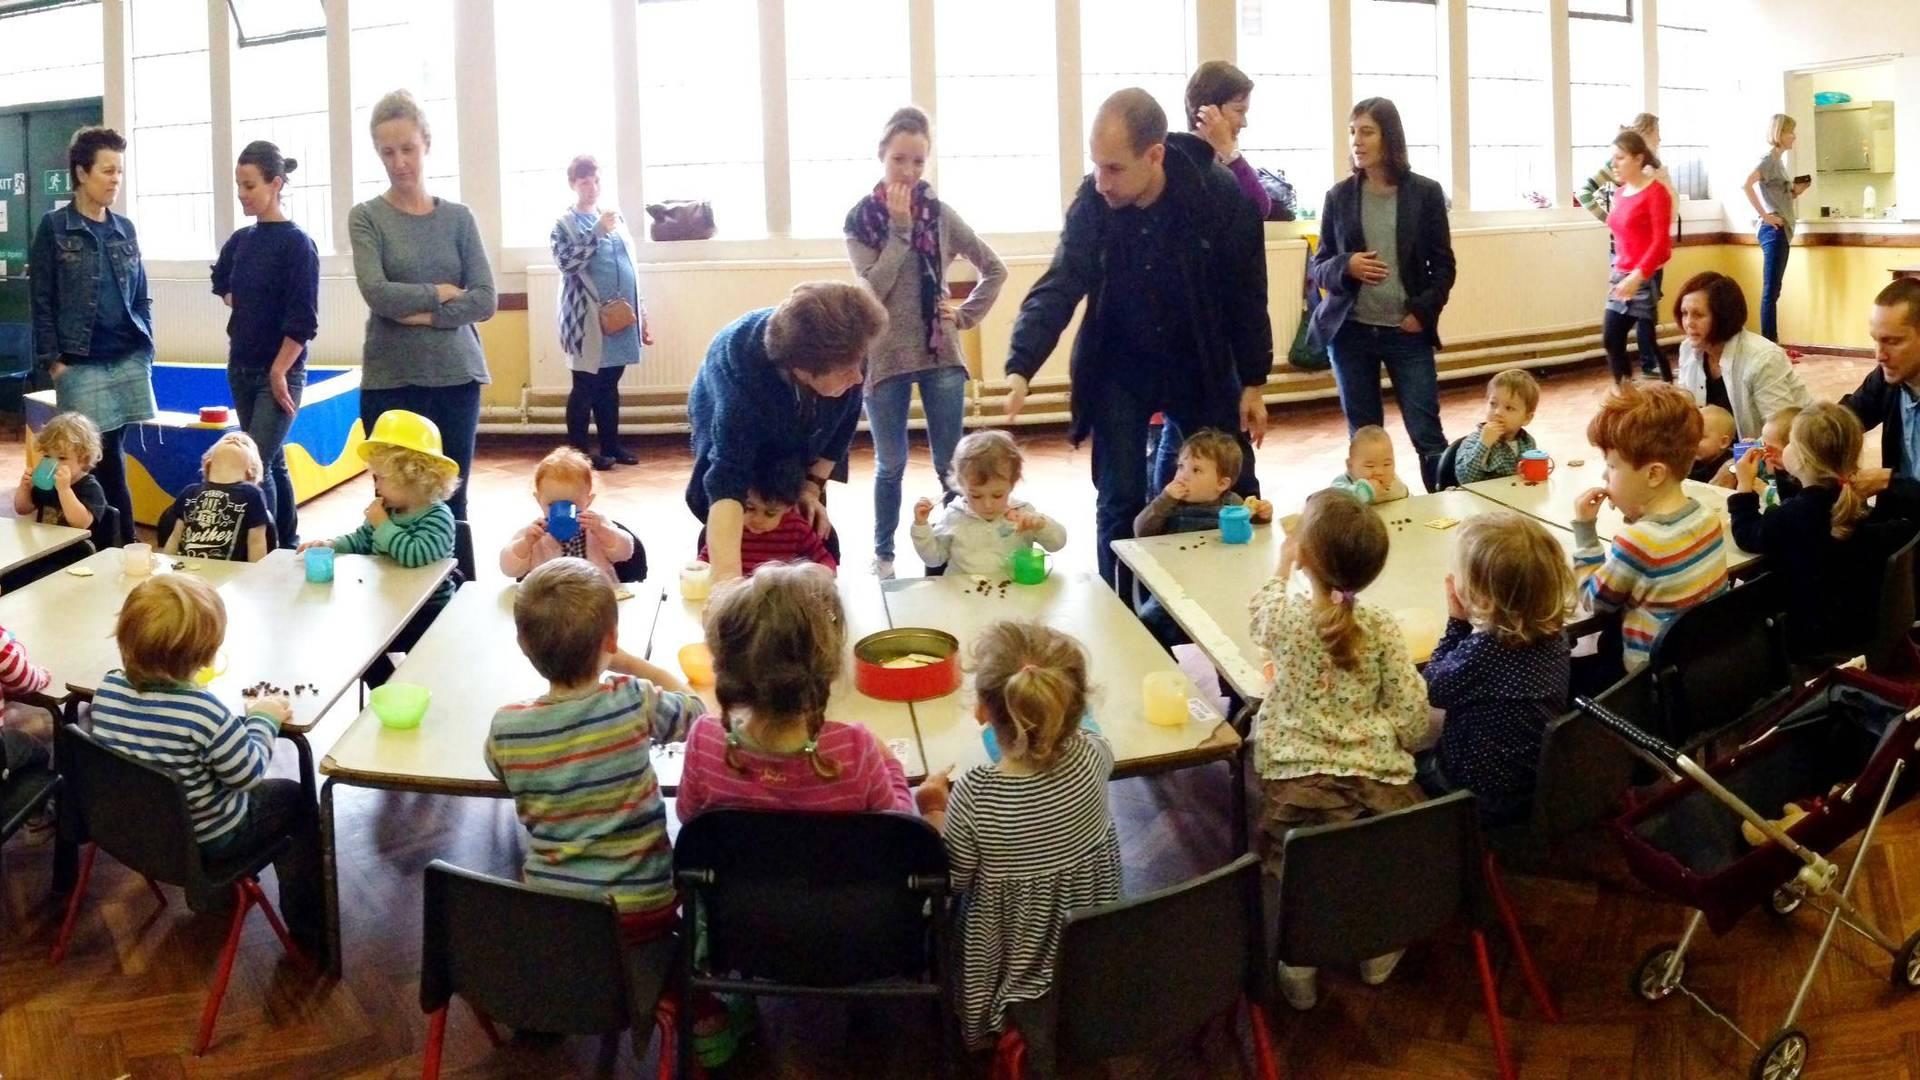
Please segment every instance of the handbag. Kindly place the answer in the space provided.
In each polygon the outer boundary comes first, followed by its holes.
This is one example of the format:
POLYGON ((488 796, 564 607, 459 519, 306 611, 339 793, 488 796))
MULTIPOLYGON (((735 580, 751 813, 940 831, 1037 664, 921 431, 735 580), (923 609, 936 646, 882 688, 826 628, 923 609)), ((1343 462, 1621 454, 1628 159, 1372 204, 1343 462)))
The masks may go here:
POLYGON ((593 285, 590 272, 585 266, 578 273, 579 281, 588 296, 597 306, 598 325, 603 336, 613 336, 628 330, 638 322, 638 316, 633 305, 623 297, 602 301, 593 285))
POLYGON ((646 208, 653 220, 650 229, 650 238, 655 241, 699 240, 714 237, 716 229, 711 203, 704 200, 687 200, 650 204, 646 208))

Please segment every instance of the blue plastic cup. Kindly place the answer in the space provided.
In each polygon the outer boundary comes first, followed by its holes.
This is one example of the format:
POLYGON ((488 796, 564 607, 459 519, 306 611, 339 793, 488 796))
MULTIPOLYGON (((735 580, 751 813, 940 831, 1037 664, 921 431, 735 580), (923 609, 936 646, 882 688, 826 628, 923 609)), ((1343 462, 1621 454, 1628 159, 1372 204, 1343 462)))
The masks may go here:
POLYGON ((579 535, 578 508, 572 500, 557 500, 549 504, 547 512, 547 528, 550 535, 562 544, 570 542, 579 535))
POLYGON ((1219 519, 1222 541, 1228 544, 1245 544, 1250 542, 1253 534, 1250 509, 1243 505, 1221 507, 1219 514, 1219 519))
POLYGON ((306 580, 311 583, 330 583, 334 578, 335 551, 331 548, 324 546, 309 547, 304 553, 304 560, 306 580))
POLYGON ((32 475, 32 486, 43 491, 52 491, 55 487, 54 479, 58 466, 58 461, 51 456, 43 456, 35 468, 32 475))

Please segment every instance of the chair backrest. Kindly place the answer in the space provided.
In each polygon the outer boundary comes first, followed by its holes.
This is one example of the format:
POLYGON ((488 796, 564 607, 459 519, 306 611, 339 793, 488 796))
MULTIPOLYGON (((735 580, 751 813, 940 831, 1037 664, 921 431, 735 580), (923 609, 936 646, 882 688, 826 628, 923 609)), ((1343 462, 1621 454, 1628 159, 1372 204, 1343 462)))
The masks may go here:
POLYGON ((455 544, 454 555, 456 563, 456 570, 460 576, 456 585, 477 580, 477 565, 472 530, 469 522, 462 520, 455 520, 455 544))
MULTIPOLYGON (((1631 786, 1636 764, 1633 753, 1584 713, 1576 709, 1550 722, 1544 734, 1537 776, 1532 822, 1538 840, 1552 841, 1604 820, 1615 810, 1623 793, 1631 786)), ((1650 678, 1645 670, 1627 676, 1597 698, 1623 717, 1636 718, 1649 714, 1650 678)))
POLYGON ((1436 490, 1444 490, 1459 486, 1459 479, 1457 469, 1457 461, 1460 447, 1465 436, 1461 436, 1448 445, 1437 462, 1435 473, 1436 490))
POLYGON ((1381 955, 1428 937, 1454 919, 1466 901, 1477 826, 1472 794, 1463 790, 1410 808, 1346 823, 1296 828, 1283 838, 1283 863, 1279 889, 1279 960, 1296 967, 1351 963, 1381 955))
POLYGON ((633 554, 627 559, 615 564, 614 568, 617 580, 623 583, 638 583, 644 581, 648 575, 648 566, 646 552, 643 543, 633 531, 618 521, 612 524, 630 538, 633 544, 633 554))
POLYGON ((674 844, 674 873, 704 919, 705 971, 732 972, 801 987, 843 987, 880 980, 925 977, 935 965, 932 936, 946 889, 947 855, 939 833, 917 816, 899 813, 835 813, 708 810, 687 823, 674 844))
POLYGON ((1774 575, 1763 574, 1678 614, 1654 641, 1648 666, 1653 673, 1653 691, 1661 713, 1659 735, 1675 745, 1687 745, 1720 730, 1748 715, 1757 705, 1792 686, 1792 672, 1785 625, 1785 602, 1774 575))
POLYGON ((171 773, 105 746, 76 724, 59 727, 56 745, 56 763, 90 839, 128 868, 159 881, 194 888, 202 875, 202 866, 183 787, 171 773))
POLYGON ((118 508, 108 504, 96 518, 90 531, 90 539, 96 549, 117 548, 124 546, 126 541, 122 531, 123 524, 118 508))
POLYGON ((420 994, 423 1011, 432 1012, 457 993, 490 1017, 513 1028, 572 1034, 610 1033, 628 1028, 632 1021, 615 906, 610 898, 563 893, 488 876, 435 860, 426 868, 420 994))
POLYGON ((1183 1041, 1229 1011, 1244 994, 1258 1000, 1265 945, 1260 910, 1260 861, 1249 853, 1213 872, 1159 891, 1073 912, 1064 926, 1054 982, 1059 1018, 1058 1042, 1062 1053, 1073 1058, 1109 1058, 1183 1041))
MULTIPOLYGON (((1909 665, 1912 651, 1911 637, 1916 615, 1915 580, 1916 547, 1920 545, 1920 532, 1904 539, 1886 558, 1878 588, 1876 617, 1866 648, 1869 671, 1892 671, 1909 665)), ((1899 524, 1903 532, 1907 528, 1903 522, 1899 524)))

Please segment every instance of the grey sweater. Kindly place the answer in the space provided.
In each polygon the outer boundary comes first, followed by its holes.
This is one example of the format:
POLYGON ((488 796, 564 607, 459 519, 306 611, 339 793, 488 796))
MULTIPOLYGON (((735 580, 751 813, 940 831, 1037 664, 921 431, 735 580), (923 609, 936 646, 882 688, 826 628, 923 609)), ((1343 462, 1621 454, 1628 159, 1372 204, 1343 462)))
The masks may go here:
POLYGON ((494 316, 498 302, 490 265, 471 212, 463 205, 435 198, 433 212, 423 215, 404 214, 378 195, 352 208, 349 221, 356 279, 370 311, 363 354, 362 387, 369 389, 390 389, 403 386, 444 387, 491 381, 475 325, 494 316), (463 296, 444 304, 437 301, 436 284, 453 284, 467 290, 463 296), (432 326, 401 324, 398 319, 418 313, 432 314, 432 326))
MULTIPOLYGON (((922 315, 919 255, 910 247, 910 227, 893 227, 884 247, 878 251, 859 241, 848 237, 846 246, 854 269, 886 307, 890 325, 870 350, 866 384, 869 388, 890 378, 930 368, 963 365, 956 333, 947 333, 937 356, 928 348, 929 332, 922 315)), ((950 205, 942 203, 939 240, 943 293, 946 285, 945 271, 955 257, 965 258, 981 275, 967 299, 956 311, 956 330, 966 330, 978 324, 992 306, 1005 280, 1007 271, 997 254, 972 231, 950 205)))

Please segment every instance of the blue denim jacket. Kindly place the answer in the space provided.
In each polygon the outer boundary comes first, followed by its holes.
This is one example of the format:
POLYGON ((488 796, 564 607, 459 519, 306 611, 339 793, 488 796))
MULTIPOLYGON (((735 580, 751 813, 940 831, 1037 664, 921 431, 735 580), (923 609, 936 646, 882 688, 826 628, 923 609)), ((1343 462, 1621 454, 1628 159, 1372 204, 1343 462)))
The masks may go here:
MULTIPOLYGON (((88 357, 98 296, 101 249, 80 213, 70 206, 47 212, 35 234, 30 254, 33 339, 37 365, 44 369, 63 356, 88 357)), ((108 209, 108 219, 118 236, 107 243, 105 255, 115 274, 131 320, 147 338, 146 360, 153 357, 150 290, 132 221, 108 209)))

